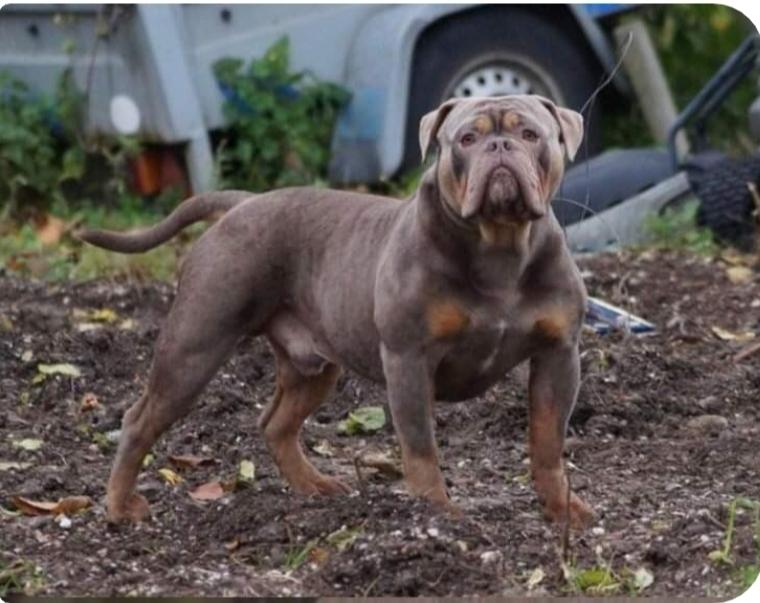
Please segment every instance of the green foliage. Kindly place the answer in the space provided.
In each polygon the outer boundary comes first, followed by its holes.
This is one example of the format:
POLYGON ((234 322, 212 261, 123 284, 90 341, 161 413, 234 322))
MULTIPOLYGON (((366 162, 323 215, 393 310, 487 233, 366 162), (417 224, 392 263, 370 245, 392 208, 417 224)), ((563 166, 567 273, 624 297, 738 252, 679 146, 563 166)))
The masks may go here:
POLYGON ((291 73, 289 65, 289 44, 287 38, 281 38, 259 59, 254 60, 246 67, 240 59, 224 58, 214 65, 215 75, 232 96, 225 102, 224 111, 229 127, 217 153, 218 178, 221 186, 257 191, 279 187, 313 183, 325 178, 329 159, 331 137, 338 113, 349 99, 349 93, 335 84, 319 81, 309 72, 291 73))
POLYGON ((8 74, 0 73, 0 199, 13 207, 27 199, 35 200, 50 197, 54 200, 59 192, 58 185, 63 172, 60 168, 58 149, 47 119, 47 107, 44 102, 28 102, 28 89, 22 82, 12 79, 8 74))
POLYGON ((381 429, 385 424, 385 416, 384 409, 380 406, 365 406, 357 409, 349 414, 348 418, 339 423, 337 428, 339 433, 347 435, 367 434, 375 432, 381 429))
POLYGON ((54 206, 76 205, 84 198, 90 197, 102 202, 116 202, 127 193, 127 162, 140 151, 140 144, 132 137, 119 137, 107 140, 97 138, 85 139, 81 133, 84 111, 84 95, 77 89, 71 69, 67 68, 60 73, 53 96, 34 96, 25 84, 0 71, 0 205, 6 218, 26 209, 47 210, 54 206))
POLYGON ((644 224, 644 228, 648 236, 649 245, 663 249, 678 249, 687 250, 707 255, 712 255, 716 253, 718 248, 709 229, 698 226, 696 220, 699 202, 695 200, 691 200, 677 207, 667 208, 660 214, 653 214, 647 217, 644 224))
POLYGON ((159 221, 164 213, 160 206, 148 210, 138 197, 126 195, 113 206, 83 202, 74 210, 63 204, 53 206, 50 211, 70 225, 68 231, 56 245, 44 245, 39 239, 33 222, 15 223, 8 220, 0 223, 0 265, 22 276, 39 278, 51 281, 68 280, 85 280, 106 276, 113 276, 132 279, 150 279, 169 280, 175 276, 179 256, 189 242, 203 229, 203 225, 192 226, 168 243, 147 253, 132 255, 118 254, 81 243, 72 236, 71 229, 78 224, 86 224, 91 228, 104 228, 120 230, 142 227, 159 221))
MULTIPOLYGON (((631 18, 643 18, 649 29, 669 83, 678 111, 685 106, 753 29, 752 25, 736 10, 720 4, 670 4, 641 6, 631 18)), ((712 145, 730 152, 751 149, 747 132, 747 111, 756 94, 754 78, 750 76, 739 86, 709 123, 708 138, 712 145)), ((640 146, 653 144, 638 104, 634 103, 631 107, 605 106, 604 146, 640 146)))

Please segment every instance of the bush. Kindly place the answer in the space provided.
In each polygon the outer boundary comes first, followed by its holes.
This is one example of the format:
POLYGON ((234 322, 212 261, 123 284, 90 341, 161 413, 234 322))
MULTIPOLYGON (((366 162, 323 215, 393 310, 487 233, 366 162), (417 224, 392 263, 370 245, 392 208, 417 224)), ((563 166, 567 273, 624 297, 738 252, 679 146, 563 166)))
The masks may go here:
POLYGON ((333 129, 339 112, 349 99, 349 93, 335 84, 319 81, 309 72, 291 73, 289 69, 289 44, 287 38, 281 38, 259 59, 254 60, 246 67, 241 59, 224 58, 214 65, 214 72, 226 97, 224 111, 229 126, 217 151, 218 185, 223 188, 238 188, 257 191, 292 185, 310 184, 326 178, 333 129))

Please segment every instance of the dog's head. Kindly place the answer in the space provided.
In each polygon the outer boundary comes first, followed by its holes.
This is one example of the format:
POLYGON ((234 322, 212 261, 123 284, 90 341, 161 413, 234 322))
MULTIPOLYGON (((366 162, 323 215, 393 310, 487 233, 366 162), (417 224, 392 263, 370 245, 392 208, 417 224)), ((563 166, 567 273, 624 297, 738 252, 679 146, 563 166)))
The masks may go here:
POLYGON ((475 217, 502 224, 535 220, 545 215, 549 204, 563 176, 565 155, 572 159, 581 143, 583 134, 583 118, 578 112, 556 106, 551 100, 535 95, 515 95, 498 97, 451 99, 423 117, 420 126, 420 142, 423 160, 436 140, 440 149, 437 161, 437 183, 444 202, 466 219, 475 217))

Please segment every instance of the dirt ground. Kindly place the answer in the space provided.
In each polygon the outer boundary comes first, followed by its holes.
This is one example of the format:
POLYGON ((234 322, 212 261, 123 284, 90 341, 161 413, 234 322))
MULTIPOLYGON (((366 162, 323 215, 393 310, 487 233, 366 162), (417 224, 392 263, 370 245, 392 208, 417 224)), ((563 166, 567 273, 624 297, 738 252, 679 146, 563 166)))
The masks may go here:
MULTIPOLYGON (((0 463, 0 573, 7 589, 47 595, 412 595, 565 594, 575 592, 559 567, 562 529, 545 524, 526 476, 526 370, 517 370, 482 397, 466 403, 437 405, 436 420, 443 465, 453 499, 466 513, 462 520, 434 514, 424 503, 409 498, 400 482, 364 469, 364 489, 344 498, 310 499, 293 496, 279 478, 255 426, 258 413, 273 392, 273 360, 264 340, 245 340, 202 397, 195 411, 159 442, 139 484, 152 505, 153 520, 142 525, 111 527, 104 522, 104 486, 113 453, 112 439, 125 407, 136 399, 145 380, 152 347, 173 295, 170 285, 100 282, 52 285, 0 275, 0 463), (95 506, 70 518, 15 515, 14 495, 46 501, 79 494, 91 497, 95 506), (195 502, 187 492, 214 479, 233 479, 243 459, 255 463, 255 481, 214 502, 195 502), (82 376, 50 375, 35 384, 39 363, 73 363, 82 376), (171 464, 169 455, 209 456, 213 463, 181 471, 171 464), (172 486, 158 471, 172 467, 185 481, 172 486), (100 404, 82 411, 82 398, 91 392, 100 404), (20 448, 23 439, 42 440, 38 450, 20 448)), ((737 363, 731 358, 748 343, 730 340, 731 334, 760 333, 760 275, 743 284, 731 284, 723 262, 669 252, 596 256, 581 262, 589 291, 657 323, 658 333, 647 336, 583 334, 583 387, 571 422, 567 454, 574 489, 593 506, 598 518, 592 529, 571 538, 569 571, 609 565, 613 592, 630 593, 630 573, 644 567, 655 579, 642 595, 734 597, 740 589, 737 567, 757 562, 749 512, 738 513, 731 552, 734 566, 709 560, 707 555, 723 545, 728 503, 737 496, 760 500, 760 353, 737 363)), ((336 424, 355 407, 383 403, 384 390, 352 375, 341 377, 337 394, 308 421, 304 440, 318 466, 358 486, 353 458, 368 449, 395 454, 396 441, 390 429, 363 436, 338 435, 336 424)))

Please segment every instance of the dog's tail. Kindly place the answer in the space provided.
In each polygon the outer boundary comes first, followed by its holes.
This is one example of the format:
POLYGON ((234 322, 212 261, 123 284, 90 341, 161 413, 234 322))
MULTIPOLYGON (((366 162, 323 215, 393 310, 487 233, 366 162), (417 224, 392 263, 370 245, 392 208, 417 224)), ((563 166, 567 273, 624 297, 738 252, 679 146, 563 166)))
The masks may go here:
POLYGON ((150 227, 127 232, 120 232, 104 230, 81 230, 76 233, 77 238, 95 246, 123 253, 140 253, 151 249, 170 239, 181 230, 198 221, 211 218, 218 214, 222 214, 243 201, 256 196, 251 192, 230 190, 226 191, 203 193, 192 197, 184 201, 164 220, 150 227))

